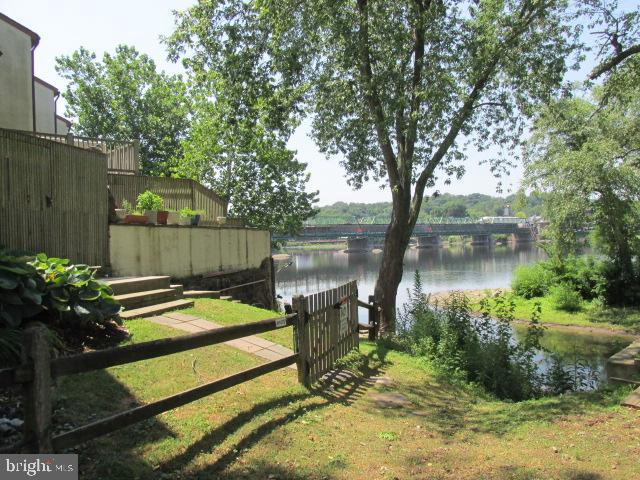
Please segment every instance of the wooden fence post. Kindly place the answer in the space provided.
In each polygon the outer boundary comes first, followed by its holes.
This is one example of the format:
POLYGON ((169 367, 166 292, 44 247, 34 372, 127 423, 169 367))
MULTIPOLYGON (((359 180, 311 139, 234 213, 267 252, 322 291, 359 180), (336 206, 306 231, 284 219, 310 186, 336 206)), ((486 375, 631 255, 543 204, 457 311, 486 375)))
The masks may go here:
POLYGON ((304 296, 299 295, 292 298, 292 310, 297 313, 297 321, 295 330, 296 334, 295 343, 296 352, 298 353, 297 367, 298 373, 298 381, 306 387, 310 386, 309 376, 310 366, 310 360, 308 327, 307 300, 304 296))
POLYGON ((379 307, 378 302, 375 301, 375 297, 371 294, 368 299, 371 307, 368 311, 369 317, 368 322, 370 326, 368 334, 368 339, 373 341, 377 338, 379 325, 379 307))
POLYGON ((51 426, 52 409, 51 394, 51 363, 50 348, 46 326, 39 323, 30 323, 23 332, 22 359, 23 365, 30 365, 33 370, 33 380, 23 385, 23 401, 25 421, 23 434, 27 444, 25 453, 52 453, 51 426))

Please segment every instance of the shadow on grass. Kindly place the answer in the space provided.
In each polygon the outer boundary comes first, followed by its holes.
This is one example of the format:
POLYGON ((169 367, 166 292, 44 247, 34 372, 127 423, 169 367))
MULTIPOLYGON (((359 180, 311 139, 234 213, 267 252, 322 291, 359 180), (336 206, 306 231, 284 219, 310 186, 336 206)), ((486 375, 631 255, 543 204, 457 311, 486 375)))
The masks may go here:
MULTIPOLYGON (((289 408, 273 418, 259 425, 242 438, 229 447, 226 452, 213 462, 192 473, 195 478, 222 478, 226 479, 245 478, 265 478, 269 475, 279 479, 296 479, 308 477, 282 467, 264 463, 254 464, 239 472, 227 470, 236 459, 239 452, 249 449, 277 429, 313 411, 321 410, 335 403, 349 405, 364 395, 373 383, 368 377, 381 373, 384 362, 377 358, 375 351, 365 356, 365 362, 359 372, 340 370, 329 372, 307 393, 288 395, 269 401, 258 404, 218 426, 177 456, 160 466, 161 471, 172 471, 181 470, 203 452, 210 452, 240 429, 260 415, 285 407, 289 408), (318 399, 317 403, 301 403, 314 397, 318 399)), ((334 477, 329 469, 316 469, 313 474, 328 480, 334 477)), ((334 469, 344 468, 340 465, 335 464, 334 469)))

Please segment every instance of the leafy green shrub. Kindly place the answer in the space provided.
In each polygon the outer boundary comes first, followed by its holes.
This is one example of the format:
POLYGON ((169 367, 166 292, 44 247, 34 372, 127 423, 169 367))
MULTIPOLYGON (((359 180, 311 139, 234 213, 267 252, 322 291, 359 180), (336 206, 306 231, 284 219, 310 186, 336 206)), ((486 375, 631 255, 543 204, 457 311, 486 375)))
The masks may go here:
POLYGON ((11 253, 0 249, 0 348, 3 353, 0 357, 0 364, 8 364, 17 359, 19 354, 20 329, 30 320, 36 320, 45 324, 62 336, 66 343, 82 345, 87 341, 95 343, 100 337, 113 334, 115 323, 121 322, 117 316, 121 309, 120 305, 113 297, 113 293, 109 286, 95 279, 95 272, 85 265, 70 265, 69 260, 49 257, 42 253, 32 256, 11 253))
POLYGON ((602 261, 599 261, 592 257, 582 257, 570 256, 563 260, 561 264, 554 263, 553 268, 555 274, 557 278, 556 282, 564 283, 570 285, 572 289, 578 292, 583 299, 588 300, 600 297, 606 288, 605 281, 602 270, 602 261))
POLYGON ((571 312, 579 311, 582 307, 582 298, 580 294, 572 288, 572 286, 568 284, 559 284, 551 287, 549 292, 551 296, 554 305, 556 309, 571 312))
POLYGON ((472 315, 470 302, 462 292, 454 292, 441 303, 432 304, 420 291, 421 281, 416 273, 414 289, 409 293, 409 301, 398 315, 400 328, 396 344, 402 346, 413 355, 425 357, 441 375, 450 380, 470 381, 480 385, 499 397, 519 401, 540 395, 542 379, 538 372, 534 358, 542 331, 538 323, 539 307, 535 311, 524 342, 513 342, 511 324, 515 307, 512 299, 501 294, 482 302, 482 317, 476 320, 472 315))
POLYGON ((527 299, 544 296, 548 291, 551 284, 553 283, 554 277, 553 273, 549 270, 544 262, 540 262, 535 264, 518 266, 515 270, 511 286, 515 294, 527 299))
POLYGON ((188 208, 183 208, 179 212, 181 216, 186 217, 193 217, 199 215, 203 215, 205 211, 199 210, 193 210, 188 208))
POLYGON ((142 211, 146 210, 155 211, 163 209, 163 198, 159 195, 148 190, 138 195, 136 209, 142 211))

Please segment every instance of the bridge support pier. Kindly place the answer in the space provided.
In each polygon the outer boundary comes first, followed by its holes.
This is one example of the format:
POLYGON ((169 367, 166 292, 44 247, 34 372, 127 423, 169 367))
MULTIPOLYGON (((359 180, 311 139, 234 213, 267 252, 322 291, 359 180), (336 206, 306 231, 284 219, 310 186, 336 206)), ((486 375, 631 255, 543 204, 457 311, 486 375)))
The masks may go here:
POLYGON ((490 234, 474 234, 476 235, 472 235, 472 238, 471 245, 478 246, 487 246, 491 245, 493 240, 493 236, 490 234))
POLYGON ((530 229, 520 229, 515 233, 511 234, 511 239, 514 244, 526 243, 530 243, 535 240, 533 235, 530 229))
POLYGON ((440 235, 421 235, 417 237, 417 243, 416 248, 422 249, 425 248, 438 248, 440 245, 440 235))
POLYGON ((347 237, 347 248, 344 253, 361 253, 368 252, 369 248, 369 242, 367 237, 347 237))

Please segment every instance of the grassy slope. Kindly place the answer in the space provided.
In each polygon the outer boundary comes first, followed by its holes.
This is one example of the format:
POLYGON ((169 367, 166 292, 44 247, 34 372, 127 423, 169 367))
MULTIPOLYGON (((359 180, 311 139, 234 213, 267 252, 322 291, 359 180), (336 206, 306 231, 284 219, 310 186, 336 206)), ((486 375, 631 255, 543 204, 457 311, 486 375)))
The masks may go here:
POLYGON ((567 312, 556 309, 551 298, 547 297, 526 299, 513 295, 513 299, 515 303, 515 315, 517 319, 529 320, 535 303, 539 302, 542 308, 541 317, 542 322, 590 327, 606 328, 614 330, 625 330, 634 333, 640 333, 640 310, 615 308, 599 309, 594 307, 590 302, 584 302, 583 308, 577 312, 567 312))
MULTIPOLYGON (((189 309, 184 310, 185 313, 192 314, 221 325, 228 325, 244 323, 282 316, 280 313, 245 305, 222 300, 206 299, 196 299, 194 307, 189 309)), ((288 347, 293 349, 293 338, 292 327, 289 327, 257 335, 263 338, 288 347)))
MULTIPOLYGON (((362 378, 349 379, 331 390, 308 392, 297 385, 295 370, 284 369, 172 411, 109 436, 94 440, 80 449, 81 477, 95 479, 217 478, 340 479, 378 478, 509 479, 637 479, 640 471, 637 461, 640 451, 640 412, 617 407, 622 390, 613 393, 573 395, 516 404, 492 400, 467 388, 456 387, 433 376, 428 367, 414 358, 365 343, 362 348, 368 375, 383 375, 393 380, 393 387, 378 386, 362 378), (374 404, 370 394, 387 389, 404 394, 414 405, 404 409, 383 409, 374 404)), ((259 359, 222 345, 61 379, 58 390, 61 410, 56 411, 57 421, 78 423, 158 398, 259 363, 259 359)), ((127 323, 136 342, 180 334, 180 332, 139 319, 127 323)), ((230 308, 233 315, 258 316, 251 308, 237 305, 230 308)), ((223 323, 228 320, 222 309, 216 309, 216 321, 223 323)))

